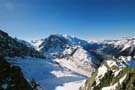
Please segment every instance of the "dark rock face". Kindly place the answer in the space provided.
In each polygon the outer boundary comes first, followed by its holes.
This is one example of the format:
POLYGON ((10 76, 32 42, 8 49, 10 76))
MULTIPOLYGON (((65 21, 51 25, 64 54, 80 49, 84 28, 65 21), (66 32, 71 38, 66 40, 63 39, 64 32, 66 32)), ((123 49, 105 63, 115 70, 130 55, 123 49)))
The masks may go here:
POLYGON ((91 48, 92 50, 93 46, 95 48, 98 46, 96 44, 92 45, 94 44, 91 45, 91 44, 84 40, 79 39, 75 37, 69 36, 65 36, 57 34, 55 35, 50 35, 48 38, 44 39, 43 43, 38 47, 41 48, 41 47, 43 48, 39 51, 48 51, 48 49, 53 48, 55 48, 59 46, 59 47, 64 49, 71 46, 77 45, 82 47, 87 50, 91 48))
POLYGON ((0 31, 1 38, 2 36, 5 37, 3 36, 7 36, 9 35, 5 32, 1 30, 0 31))
POLYGON ((44 57, 42 55, 33 48, 31 47, 26 47, 28 46, 22 43, 20 43, 11 37, 6 33, 2 31, 0 31, 0 54, 2 54, 2 55, 11 57, 18 56, 27 56, 40 57, 44 57))
POLYGON ((64 49, 66 44, 67 44, 67 40, 63 37, 59 35, 50 35, 49 37, 45 39, 43 43, 39 46, 39 48, 43 46, 43 48, 39 51, 48 51, 48 49, 53 48, 59 47, 64 49))
POLYGON ((15 66, 13 66, 7 62, 6 61, 3 57, 4 56, 0 55, 0 90, 32 90, 31 86, 29 84, 24 78, 21 72, 21 69, 19 67, 15 66))

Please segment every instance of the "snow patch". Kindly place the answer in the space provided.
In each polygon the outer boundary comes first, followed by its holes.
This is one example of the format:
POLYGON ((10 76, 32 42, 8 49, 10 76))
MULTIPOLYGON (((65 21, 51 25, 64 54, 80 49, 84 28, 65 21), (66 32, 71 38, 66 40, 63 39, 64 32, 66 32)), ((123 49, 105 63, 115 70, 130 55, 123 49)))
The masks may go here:
POLYGON ((3 90, 7 90, 8 84, 4 84, 1 86, 3 90))
POLYGON ((101 65, 103 66, 99 67, 97 76, 96 77, 96 84, 97 86, 100 82, 100 79, 104 77, 104 76, 107 71, 107 67, 105 65, 101 65))
POLYGON ((108 66, 110 67, 115 66, 117 66, 116 62, 112 60, 108 60, 106 61, 108 66))
POLYGON ((127 75, 127 74, 123 76, 119 81, 120 84, 122 84, 122 83, 126 77, 127 75))
POLYGON ((120 69, 114 73, 114 77, 115 77, 119 74, 122 69, 120 69))
POLYGON ((66 83, 62 86, 58 86, 55 90, 79 90, 79 89, 82 84, 82 82, 83 84, 85 80, 82 80, 74 82, 66 83))
POLYGON ((102 90, 116 90, 116 89, 118 85, 118 83, 117 83, 112 86, 107 87, 103 87, 102 90))

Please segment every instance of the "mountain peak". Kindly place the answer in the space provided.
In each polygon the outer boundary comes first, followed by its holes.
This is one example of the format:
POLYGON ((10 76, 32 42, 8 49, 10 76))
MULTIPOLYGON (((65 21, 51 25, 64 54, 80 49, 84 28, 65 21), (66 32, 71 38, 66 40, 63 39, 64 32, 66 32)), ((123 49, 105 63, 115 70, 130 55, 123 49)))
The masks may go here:
POLYGON ((64 34, 63 37, 68 38, 66 39, 72 38, 76 38, 76 37, 72 35, 64 34))

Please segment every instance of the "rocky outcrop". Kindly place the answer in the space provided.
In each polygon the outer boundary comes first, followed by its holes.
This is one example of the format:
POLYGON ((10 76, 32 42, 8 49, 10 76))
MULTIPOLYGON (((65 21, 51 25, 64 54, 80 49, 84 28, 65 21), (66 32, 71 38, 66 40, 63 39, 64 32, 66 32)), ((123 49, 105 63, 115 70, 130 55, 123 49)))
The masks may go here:
POLYGON ((3 57, 4 56, 0 55, 0 90, 33 90, 29 83, 25 80, 23 76, 20 68, 16 66, 12 66, 12 64, 10 64, 7 62, 6 61, 3 57))

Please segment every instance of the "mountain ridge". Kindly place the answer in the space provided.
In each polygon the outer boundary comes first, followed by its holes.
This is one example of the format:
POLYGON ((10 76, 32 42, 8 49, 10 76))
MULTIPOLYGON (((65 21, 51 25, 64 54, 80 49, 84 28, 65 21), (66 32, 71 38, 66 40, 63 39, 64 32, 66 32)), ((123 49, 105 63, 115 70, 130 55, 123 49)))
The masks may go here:
POLYGON ((1 49, 0 55, 2 55, 8 60, 4 60, 8 63, 21 69, 24 76, 24 78, 28 80, 29 81, 24 83, 29 83, 31 88, 33 88, 33 86, 31 86, 31 79, 34 84, 40 86, 36 89, 39 90, 53 90, 56 88, 64 88, 56 85, 65 85, 66 88, 67 82, 73 82, 69 84, 67 85, 72 85, 71 84, 77 85, 77 88, 74 90, 78 90, 81 85, 81 82, 85 80, 87 78, 89 78, 80 89, 83 90, 117 90, 116 87, 119 85, 120 87, 118 90, 128 90, 128 87, 132 90, 135 88, 134 81, 135 71, 134 73, 135 63, 135 39, 133 38, 117 40, 107 40, 99 42, 89 42, 70 35, 64 35, 54 34, 44 39, 43 39, 32 41, 32 45, 24 40, 20 40, 16 38, 13 38, 3 31, 0 31, 0 51, 1 49), (54 84, 53 88, 52 88, 46 85, 51 85, 51 83, 47 81, 42 81, 45 80, 52 80, 52 77, 56 80, 54 84), (126 82, 127 86, 125 88, 124 85, 126 82), (120 82, 115 79, 116 76, 120 82), (40 78, 37 73, 40 73, 40 78), (70 79, 74 77, 74 80, 70 79), (79 80, 82 80, 78 82, 75 82, 79 80), (41 71, 37 69, 41 69, 42 73, 41 71), (60 80, 62 82, 57 82, 60 80), (132 83, 134 84, 129 84, 127 83, 132 83), (67 80, 70 77, 69 81, 67 80), (121 75, 120 73, 122 73, 122 77, 121 75), (66 81, 64 78, 66 77, 66 81), (63 79, 59 79, 59 78, 63 78, 63 79), (125 71, 128 70, 128 72, 125 71), (35 70, 37 71, 32 71, 35 70), (32 77, 33 79, 30 78, 32 77), (132 78, 133 80, 130 79, 132 78))

